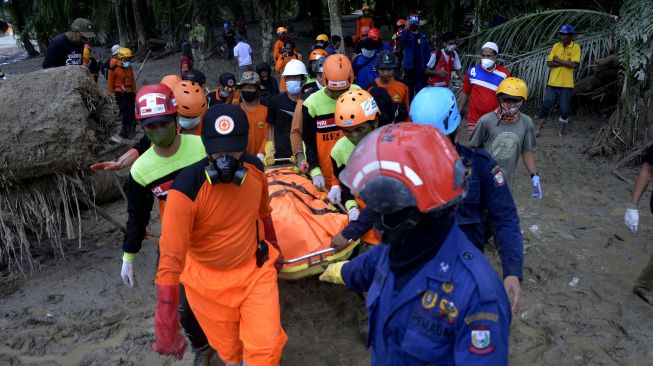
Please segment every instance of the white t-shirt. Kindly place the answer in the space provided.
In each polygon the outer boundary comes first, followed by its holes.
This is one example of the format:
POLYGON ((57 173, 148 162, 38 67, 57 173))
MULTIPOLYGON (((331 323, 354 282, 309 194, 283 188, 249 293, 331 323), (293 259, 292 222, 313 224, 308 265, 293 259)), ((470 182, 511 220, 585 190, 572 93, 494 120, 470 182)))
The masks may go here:
MULTIPOLYGON (((455 50, 454 53, 454 59, 453 66, 454 70, 460 70, 462 67, 460 59, 457 52, 455 50)), ((431 69, 435 66, 436 58, 436 54, 432 53, 431 54, 430 58, 427 64, 427 67, 431 69)), ((445 63, 449 63, 449 55, 442 48, 440 51, 441 55, 444 59, 445 63)))
POLYGON ((234 48, 233 52, 238 61, 239 66, 243 66, 252 65, 252 60, 251 56, 252 50, 249 44, 243 42, 239 42, 234 48))

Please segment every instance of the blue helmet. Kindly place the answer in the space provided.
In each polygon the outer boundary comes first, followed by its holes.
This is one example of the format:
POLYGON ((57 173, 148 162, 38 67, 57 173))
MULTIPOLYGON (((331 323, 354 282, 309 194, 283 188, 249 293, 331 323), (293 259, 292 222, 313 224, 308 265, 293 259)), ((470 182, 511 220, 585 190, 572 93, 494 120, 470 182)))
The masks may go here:
POLYGON ((225 30, 229 28, 230 26, 229 22, 224 22, 223 25, 223 29, 225 29, 225 30))
POLYGON ((444 135, 449 135, 455 132, 460 123, 461 119, 455 96, 449 88, 441 87, 425 87, 414 98, 410 106, 410 115, 412 122, 420 124, 428 124, 433 126, 440 130, 444 135))
POLYGON ((575 29, 572 25, 568 24, 564 24, 566 25, 561 26, 558 33, 563 34, 573 34, 575 33, 575 29))
POLYGON ((407 21, 409 25, 419 25, 420 23, 420 19, 419 15, 415 14, 412 14, 408 16, 407 21))

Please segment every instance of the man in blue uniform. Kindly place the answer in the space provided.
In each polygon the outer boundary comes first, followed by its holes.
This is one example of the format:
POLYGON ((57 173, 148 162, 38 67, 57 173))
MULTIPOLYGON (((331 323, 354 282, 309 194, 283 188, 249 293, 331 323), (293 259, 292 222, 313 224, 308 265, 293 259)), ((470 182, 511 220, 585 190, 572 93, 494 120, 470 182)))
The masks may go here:
POLYGON ((462 200, 465 177, 465 168, 449 139, 432 126, 404 123, 377 129, 360 142, 339 179, 365 201, 376 228, 382 233, 382 243, 350 261, 331 264, 321 276, 321 280, 347 285, 350 290, 368 293, 366 305, 369 313, 369 332, 368 345, 372 351, 372 365, 508 365, 509 328, 511 320, 510 305, 500 280, 489 263, 458 227, 455 212, 456 205, 462 200), (439 159, 423 159, 424 151, 432 151, 439 159))
POLYGON ((449 88, 424 88, 412 101, 410 111, 411 121, 420 124, 430 124, 449 137, 469 171, 467 182, 467 194, 457 211, 457 219, 460 228, 471 242, 482 252, 486 239, 492 233, 486 232, 488 222, 493 230, 503 270, 504 285, 513 302, 513 311, 516 315, 521 309, 523 303, 520 282, 523 270, 523 239, 514 201, 503 173, 495 159, 483 149, 474 149, 455 143, 461 118, 454 95, 449 88))
POLYGON ((403 48, 403 67, 405 75, 404 80, 409 88, 411 97, 421 90, 426 84, 425 71, 431 54, 431 50, 427 39, 424 33, 419 30, 420 22, 419 15, 413 14, 408 17, 409 30, 397 35, 393 36, 393 39, 398 39, 403 48))

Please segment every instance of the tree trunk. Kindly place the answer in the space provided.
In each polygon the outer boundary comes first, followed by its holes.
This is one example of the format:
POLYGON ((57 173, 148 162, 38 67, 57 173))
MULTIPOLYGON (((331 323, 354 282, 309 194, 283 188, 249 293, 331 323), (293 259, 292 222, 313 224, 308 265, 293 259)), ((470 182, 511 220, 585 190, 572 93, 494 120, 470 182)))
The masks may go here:
MULTIPOLYGON (((331 35, 339 35, 344 38, 342 27, 342 21, 341 23, 342 16, 340 7, 339 0, 328 0, 328 6, 330 18, 330 31, 331 35)), ((344 40, 340 45, 339 53, 344 53, 344 40)))
POLYGON ((120 0, 112 0, 112 4, 115 14, 116 18, 119 37, 119 44, 125 48, 129 40, 127 27, 121 11, 120 0))
POLYGON ((262 45, 261 49, 262 61, 270 62, 272 60, 271 51, 273 43, 273 20, 270 14, 273 14, 272 2, 268 0, 254 0, 254 9, 256 9, 258 18, 260 19, 259 25, 262 39, 262 45))
POLYGON ((323 13, 322 8, 322 1, 310 1, 310 7, 313 35, 316 35, 324 33, 323 13))
POLYGON ((143 53, 146 51, 147 41, 146 30, 141 13, 140 0, 132 0, 132 4, 133 10, 134 20, 137 36, 138 46, 137 48, 139 53, 143 53))

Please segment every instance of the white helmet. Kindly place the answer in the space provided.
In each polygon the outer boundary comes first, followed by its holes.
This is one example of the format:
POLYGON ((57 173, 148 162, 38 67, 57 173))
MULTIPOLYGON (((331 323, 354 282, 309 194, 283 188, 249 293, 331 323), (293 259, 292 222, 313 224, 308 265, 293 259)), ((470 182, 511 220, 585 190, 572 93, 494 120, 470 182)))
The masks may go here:
POLYGON ((298 75, 308 75, 306 67, 302 61, 295 59, 291 59, 286 65, 283 71, 282 76, 298 75))
POLYGON ((112 56, 113 56, 117 55, 119 50, 121 47, 121 46, 117 44, 113 46, 112 46, 111 50, 112 56))

